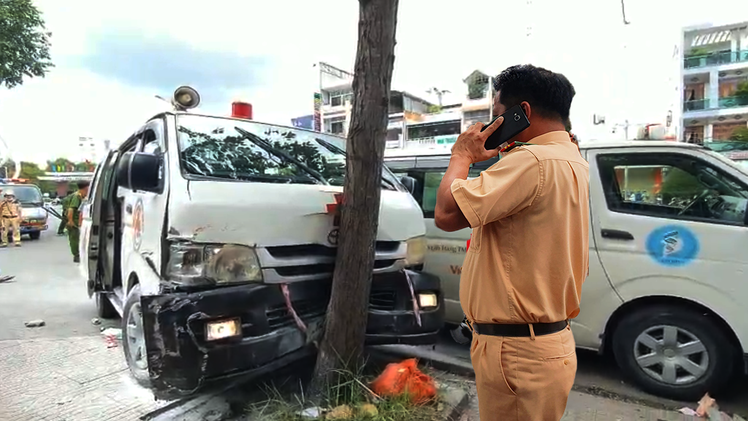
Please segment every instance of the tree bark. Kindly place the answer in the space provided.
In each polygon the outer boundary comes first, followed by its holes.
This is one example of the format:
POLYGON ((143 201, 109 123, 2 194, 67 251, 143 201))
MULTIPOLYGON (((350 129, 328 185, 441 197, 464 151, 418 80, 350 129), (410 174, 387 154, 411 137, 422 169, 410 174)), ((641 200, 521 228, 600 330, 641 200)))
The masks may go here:
POLYGON ((388 115, 390 88, 394 64, 394 54, 398 0, 359 0, 358 44, 354 72, 352 114, 347 140, 346 172, 340 222, 340 236, 332 287, 332 291, 312 384, 312 393, 319 397, 323 390, 334 381, 334 371, 341 369, 356 369, 362 361, 374 258, 374 249, 378 228, 381 191, 381 179, 388 115))

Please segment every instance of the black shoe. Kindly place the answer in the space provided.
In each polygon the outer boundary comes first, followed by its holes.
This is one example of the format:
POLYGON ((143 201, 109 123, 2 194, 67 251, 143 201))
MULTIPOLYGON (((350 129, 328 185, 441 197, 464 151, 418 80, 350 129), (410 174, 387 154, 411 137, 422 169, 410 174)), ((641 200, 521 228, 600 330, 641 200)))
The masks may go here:
POLYGON ((73 262, 74 261, 75 263, 79 263, 80 261, 80 257, 78 256, 74 256, 73 262))

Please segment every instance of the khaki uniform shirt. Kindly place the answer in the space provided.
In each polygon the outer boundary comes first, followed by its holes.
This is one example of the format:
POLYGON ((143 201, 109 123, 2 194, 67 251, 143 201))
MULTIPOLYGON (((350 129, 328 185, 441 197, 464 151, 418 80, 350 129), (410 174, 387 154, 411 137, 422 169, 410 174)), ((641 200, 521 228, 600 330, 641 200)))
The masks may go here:
POLYGON ((21 217, 20 206, 16 203, 8 201, 2 201, 0 204, 0 216, 5 217, 21 217))
POLYGON ((463 265, 460 286, 460 302, 469 321, 480 323, 552 323, 576 317, 580 310, 581 288, 589 270, 589 166, 567 132, 549 132, 533 139, 531 144, 510 151, 478 177, 470 180, 455 180, 451 187, 452 194, 473 230, 472 240, 463 265))

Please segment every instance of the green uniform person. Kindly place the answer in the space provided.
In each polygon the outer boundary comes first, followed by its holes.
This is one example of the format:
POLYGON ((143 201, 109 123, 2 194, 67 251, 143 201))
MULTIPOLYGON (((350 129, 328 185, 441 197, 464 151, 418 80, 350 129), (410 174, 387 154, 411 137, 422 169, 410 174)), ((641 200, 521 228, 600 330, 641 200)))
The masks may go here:
POLYGON ((80 228, 82 220, 80 212, 80 207, 88 193, 90 183, 86 181, 78 182, 78 191, 73 194, 69 199, 66 214, 66 227, 68 231, 68 237, 71 251, 74 257, 74 262, 80 262, 79 250, 80 228))
POLYGON ((57 233, 59 235, 63 235, 67 224, 67 219, 66 212, 68 208, 69 203, 74 193, 73 191, 68 191, 66 196, 62 199, 61 203, 62 207, 62 218, 59 225, 57 233))

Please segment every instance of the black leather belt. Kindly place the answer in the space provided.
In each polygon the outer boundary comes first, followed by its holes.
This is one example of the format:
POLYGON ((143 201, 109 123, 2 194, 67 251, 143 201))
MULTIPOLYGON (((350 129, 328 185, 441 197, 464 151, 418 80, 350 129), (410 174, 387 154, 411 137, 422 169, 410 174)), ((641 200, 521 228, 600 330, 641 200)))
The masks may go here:
MULTIPOLYGON (((497 324, 473 323, 472 325, 474 332, 482 335, 512 337, 531 337, 531 332, 529 324, 497 324)), ((540 323, 532 324, 532 330, 536 336, 546 335, 555 333, 565 329, 568 325, 568 320, 551 323, 540 323)))
POLYGON ((3 218, 8 219, 12 219, 18 217, 16 216, 3 216, 3 218))

